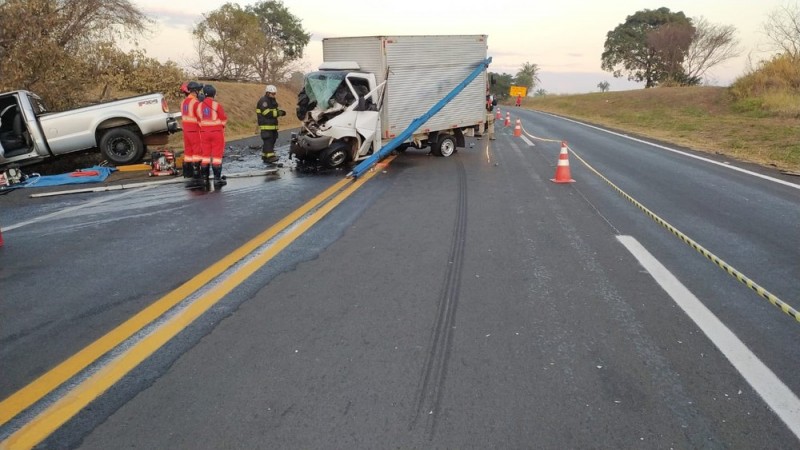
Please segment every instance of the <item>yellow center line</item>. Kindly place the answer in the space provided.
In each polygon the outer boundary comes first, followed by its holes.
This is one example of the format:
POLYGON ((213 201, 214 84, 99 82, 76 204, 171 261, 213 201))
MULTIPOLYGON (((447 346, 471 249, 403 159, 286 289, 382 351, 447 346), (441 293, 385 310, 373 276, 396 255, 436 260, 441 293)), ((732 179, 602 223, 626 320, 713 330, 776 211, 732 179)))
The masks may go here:
POLYGON ((43 440, 114 384, 215 304, 315 224, 378 172, 372 171, 356 181, 310 216, 295 229, 281 237, 264 252, 245 264, 233 274, 150 334, 71 390, 63 397, 52 404, 40 414, 11 435, 0 447, 5 448, 31 448, 43 440))
POLYGON ((83 381, 0 444, 0 448, 31 448, 43 440, 114 384, 215 304, 315 224, 378 172, 372 171, 357 180, 312 214, 295 229, 282 236, 264 252, 246 263, 242 267, 157 329, 103 367, 97 372, 83 381))
POLYGON ((141 311, 97 340, 10 396, 0 403, 0 427, 48 394, 112 349, 132 336, 204 285, 211 279, 216 277, 269 240, 348 184, 351 180, 343 179, 324 191, 277 223, 209 267, 185 283, 141 311))

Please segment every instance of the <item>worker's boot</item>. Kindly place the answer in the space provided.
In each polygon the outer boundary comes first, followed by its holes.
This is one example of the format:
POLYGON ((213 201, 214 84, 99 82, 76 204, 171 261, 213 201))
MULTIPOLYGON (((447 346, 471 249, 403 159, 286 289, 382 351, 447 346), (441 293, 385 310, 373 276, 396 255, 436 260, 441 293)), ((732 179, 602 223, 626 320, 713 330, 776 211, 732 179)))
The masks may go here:
POLYGON ((186 170, 191 173, 191 177, 186 184, 186 188, 195 188, 203 186, 203 181, 201 175, 201 167, 199 161, 197 161, 186 164, 186 170))
POLYGON ((210 165, 204 165, 206 166, 201 166, 202 179, 206 185, 210 184, 210 165))
POLYGON ((274 152, 269 152, 267 153, 262 153, 262 161, 266 164, 271 164, 275 163, 278 159, 278 158, 274 152))
POLYGON ((226 177, 221 174, 222 168, 221 166, 212 166, 214 181, 214 187, 217 189, 227 184, 226 177))
POLYGON ((183 177, 186 178, 193 178, 194 168, 194 163, 192 162, 186 162, 184 159, 183 168, 183 177))

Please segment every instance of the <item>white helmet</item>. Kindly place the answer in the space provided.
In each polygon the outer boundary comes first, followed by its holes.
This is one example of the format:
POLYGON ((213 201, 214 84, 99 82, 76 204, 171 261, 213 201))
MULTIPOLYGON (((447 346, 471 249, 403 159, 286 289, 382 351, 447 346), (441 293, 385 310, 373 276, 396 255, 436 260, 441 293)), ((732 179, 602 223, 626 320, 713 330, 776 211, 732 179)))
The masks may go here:
POLYGON ((277 89, 276 86, 272 85, 267 85, 266 88, 265 93, 273 93, 273 94, 277 93, 277 89))

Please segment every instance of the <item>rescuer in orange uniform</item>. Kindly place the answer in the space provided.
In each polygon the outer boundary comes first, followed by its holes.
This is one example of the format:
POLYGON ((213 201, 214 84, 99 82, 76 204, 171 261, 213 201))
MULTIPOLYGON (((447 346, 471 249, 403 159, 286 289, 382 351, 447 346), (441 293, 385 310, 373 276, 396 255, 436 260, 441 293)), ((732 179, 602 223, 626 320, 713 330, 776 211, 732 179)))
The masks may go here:
POLYGON ((198 116, 200 120, 200 132, 202 149, 201 166, 201 175, 205 182, 209 182, 209 168, 213 172, 215 189, 225 185, 226 181, 222 174, 222 161, 225 146, 224 131, 228 119, 222 105, 215 100, 216 90, 213 85, 205 85, 203 89, 204 99, 198 106, 198 116))
POLYGON ((197 114, 197 107, 200 101, 198 95, 203 86, 195 81, 190 81, 181 85, 181 90, 185 95, 181 109, 184 149, 183 172, 184 178, 192 178, 195 171, 195 161, 199 169, 201 150, 199 127, 199 122, 197 114))

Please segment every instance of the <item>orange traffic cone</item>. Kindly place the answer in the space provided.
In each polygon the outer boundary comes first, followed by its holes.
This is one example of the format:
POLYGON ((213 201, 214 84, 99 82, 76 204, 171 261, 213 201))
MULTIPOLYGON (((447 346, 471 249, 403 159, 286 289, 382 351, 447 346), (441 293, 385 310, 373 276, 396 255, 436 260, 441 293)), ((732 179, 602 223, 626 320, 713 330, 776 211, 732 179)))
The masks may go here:
POLYGON ((566 142, 562 141, 561 145, 561 149, 555 175, 555 178, 550 180, 556 183, 568 183, 575 182, 575 180, 571 178, 568 155, 568 147, 566 142))
POLYGON ((514 137, 521 137, 521 120, 517 118, 513 134, 514 137))
POLYGON ((496 113, 496 120, 500 120, 502 118, 502 114, 500 109, 498 106, 496 113))
POLYGON ((2 231, 0 229, 0 247, 4 246, 3 245, 2 231))
POLYGON ((507 112, 504 124, 505 127, 509 127, 511 125, 510 112, 507 112))

